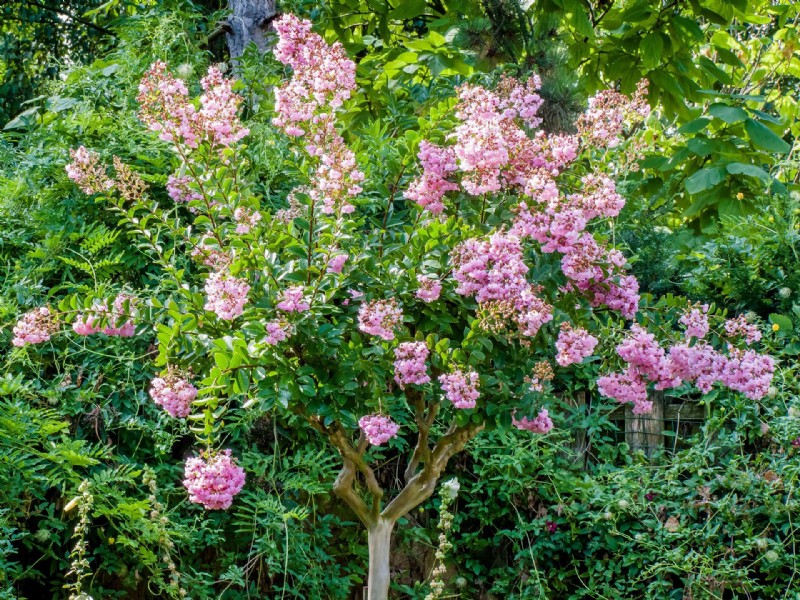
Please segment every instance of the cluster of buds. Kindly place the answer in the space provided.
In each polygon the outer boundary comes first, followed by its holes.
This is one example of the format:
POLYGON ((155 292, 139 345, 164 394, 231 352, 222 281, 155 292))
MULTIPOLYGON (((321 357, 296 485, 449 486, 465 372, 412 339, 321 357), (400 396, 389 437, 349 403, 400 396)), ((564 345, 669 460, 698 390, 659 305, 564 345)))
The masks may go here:
POLYGON ((456 498, 460 489, 460 484, 455 477, 442 484, 441 494, 440 515, 438 526, 439 532, 439 544, 435 556, 436 564, 431 574, 430 592, 424 600, 435 600, 441 597, 444 591, 445 585, 443 578, 447 570, 444 560, 448 551, 454 546, 449 540, 448 535, 452 527, 454 515, 449 511, 449 507, 456 498))

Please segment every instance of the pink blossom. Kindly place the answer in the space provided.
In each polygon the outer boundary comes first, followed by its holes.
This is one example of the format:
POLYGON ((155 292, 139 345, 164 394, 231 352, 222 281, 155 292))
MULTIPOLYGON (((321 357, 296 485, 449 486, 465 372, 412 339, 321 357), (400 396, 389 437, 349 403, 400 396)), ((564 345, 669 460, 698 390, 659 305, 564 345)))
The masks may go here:
POLYGON ((304 312, 310 310, 310 304, 304 299, 305 288, 301 285, 294 285, 286 289, 282 292, 281 299, 277 304, 277 308, 286 312, 304 312))
POLYGON ((487 240, 469 239, 454 248, 451 258, 454 268, 453 277, 459 284, 456 289, 457 293, 474 297, 481 306, 495 321, 500 322, 507 317, 515 321, 522 336, 534 337, 542 325, 552 319, 552 307, 534 293, 536 288, 527 282, 526 276, 528 268, 523 259, 522 247, 518 238, 508 233, 499 232, 494 234, 487 240))
POLYGON ((408 384, 422 385, 432 381, 427 373, 427 368, 425 362, 429 355, 429 351, 425 342, 420 341, 418 342, 405 342, 400 344, 394 351, 395 357, 394 367, 395 371, 395 380, 402 390, 408 384))
POLYGON ((226 320, 232 320, 242 314, 244 306, 247 302, 250 287, 246 280, 234 277, 224 272, 211 273, 205 284, 207 299, 205 310, 215 312, 219 318, 226 320))
POLYGON ((72 326, 75 333, 82 336, 94 335, 100 331, 100 327, 95 325, 95 317, 90 314, 79 314, 74 321, 72 326))
POLYGON ((525 415, 518 421, 513 414, 512 417, 512 423, 517 429, 529 431, 533 433, 541 434, 545 434, 552 430, 554 425, 552 420, 549 416, 547 409, 542 409, 534 419, 530 420, 525 415))
POLYGON ((168 178, 166 187, 168 194, 175 202, 182 203, 188 203, 195 200, 203 200, 202 194, 192 188, 192 178, 186 175, 175 176, 171 174, 168 178))
POLYGON ((402 320, 403 313, 393 298, 386 300, 376 300, 362 304, 359 310, 358 317, 359 329, 365 333, 377 336, 388 341, 394 339, 394 329, 402 320))
MULTIPOLYGON (((108 325, 101 330, 103 334, 108 336, 131 337, 135 335, 135 325, 132 316, 136 299, 128 294, 120 293, 116 297, 111 308, 110 314, 108 314, 108 325)), ((109 313, 105 305, 97 308, 97 313, 101 315, 109 313)))
POLYGON ((415 294, 416 297, 427 303, 433 302, 440 297, 442 286, 439 281, 424 275, 417 275, 417 280, 419 287, 415 294))
POLYGON ((267 335, 264 341, 270 345, 275 345, 287 339, 290 333, 290 327, 288 323, 281 321, 270 321, 265 324, 265 328, 267 335))
POLYGON ((370 444, 377 446, 381 445, 390 439, 396 436, 399 430, 399 426, 388 417, 380 414, 364 415, 359 420, 359 426, 362 431, 368 440, 370 444))
POLYGON ((15 346, 20 347, 30 344, 36 344, 48 341, 53 333, 57 330, 58 324, 55 316, 48 307, 40 307, 24 314, 22 317, 12 329, 14 336, 11 343, 15 346))
POLYGON ((174 372, 170 372, 162 377, 154 378, 151 383, 149 394, 155 403, 165 409, 173 418, 186 418, 191 412, 191 404, 198 394, 197 388, 174 372))
POLYGON ((418 156, 422 169, 422 175, 413 181, 404 195, 408 199, 415 201, 423 208, 434 214, 440 214, 444 209, 442 199, 447 192, 460 189, 457 184, 446 179, 457 170, 455 158, 452 148, 441 147, 426 141, 421 141, 418 156))
POLYGON ((622 358, 638 373, 655 382, 657 389, 663 389, 677 387, 682 381, 674 376, 666 358, 666 353, 657 341, 653 335, 637 324, 631 326, 631 333, 616 349, 618 355, 622 358))
POLYGON ((748 323, 745 315, 740 315, 736 318, 726 320, 724 327, 728 336, 733 337, 740 336, 744 338, 746 344, 749 345, 760 340, 762 335, 757 325, 748 323))
POLYGON ((346 262, 349 258, 349 254, 337 254, 330 258, 328 262, 327 271, 333 273, 337 274, 341 274, 344 266, 346 262))
POLYGON ((310 22, 288 14, 276 20, 274 26, 279 38, 274 55, 294 70, 291 80, 275 90, 275 110, 277 114, 272 123, 294 137, 305 136, 307 153, 318 159, 309 193, 314 201, 320 203, 324 214, 351 213, 354 209, 349 199, 359 194, 364 175, 357 167, 355 155, 347 146, 335 128, 335 113, 350 96, 355 88, 355 64, 348 58, 342 45, 337 42, 330 47, 319 35, 312 32, 310 22))
POLYGON ((450 374, 442 374, 438 378, 447 399, 451 401, 456 408, 463 409, 469 409, 476 407, 476 401, 480 394, 478 390, 479 382, 479 375, 473 371, 466 372, 456 369, 450 374))
POLYGON ((652 402, 648 400, 646 382, 633 367, 629 367, 625 372, 612 374, 601 377, 597 380, 598 389, 602 395, 616 400, 621 403, 633 403, 633 414, 643 414, 652 410, 652 402))
POLYGON ((234 496, 240 492, 245 482, 245 472, 241 467, 237 466, 235 460, 231 455, 231 451, 228 449, 218 453, 202 452, 199 457, 188 458, 185 465, 185 477, 183 483, 188 492, 190 501, 202 505, 208 510, 221 509, 226 509, 231 506, 234 496))
POLYGON ((707 334, 709 330, 708 311, 710 305, 706 304, 701 306, 699 304, 694 306, 680 318, 680 323, 686 326, 686 334, 687 338, 695 337, 699 340, 704 338, 707 334))
POLYGON ((225 79, 217 68, 210 67, 207 74, 200 82, 204 92, 200 98, 200 110, 196 109, 189 98, 188 90, 184 82, 168 73, 166 63, 157 60, 145 74, 139 86, 140 118, 151 130, 157 132, 162 140, 194 150, 204 141, 217 151, 230 146, 249 134, 249 130, 243 127, 236 114, 243 98, 232 92, 232 80, 225 79))
POLYGON ((722 380, 723 384, 734 390, 739 391, 752 400, 757 400, 766 396, 772 381, 775 363, 772 357, 759 354, 751 350, 743 351, 730 346, 728 359, 722 374, 722 380))
POLYGON ((262 217, 259 212, 243 207, 237 207, 234 213, 234 218, 237 223, 236 233, 241 235, 248 234, 261 221, 262 217))
POLYGON ((613 90, 603 90, 589 100, 589 109, 578 118, 578 128, 588 145, 599 147, 613 147, 619 144, 621 140, 621 135, 626 121, 638 121, 647 116, 650 111, 647 101, 647 81, 642 79, 637 86, 637 90, 633 97, 629 98, 613 90))
POLYGON ((677 377, 689 382, 693 382, 698 389, 705 393, 709 392, 715 383, 721 380, 727 365, 727 358, 703 341, 691 346, 686 341, 685 343, 671 347, 669 351, 669 357, 672 373, 677 377))
POLYGON ((100 157, 96 152, 87 150, 84 146, 80 146, 77 150, 70 149, 70 155, 72 162, 66 165, 65 169, 69 178, 73 180, 84 193, 89 194, 99 193, 110 190, 114 185, 113 180, 107 176, 104 168, 100 163, 100 157))
POLYGON ((555 360, 562 366, 567 366, 574 363, 580 363, 586 357, 591 356, 598 342, 597 338, 589 334, 585 329, 579 328, 573 328, 570 324, 565 322, 561 325, 556 347, 558 353, 555 360))

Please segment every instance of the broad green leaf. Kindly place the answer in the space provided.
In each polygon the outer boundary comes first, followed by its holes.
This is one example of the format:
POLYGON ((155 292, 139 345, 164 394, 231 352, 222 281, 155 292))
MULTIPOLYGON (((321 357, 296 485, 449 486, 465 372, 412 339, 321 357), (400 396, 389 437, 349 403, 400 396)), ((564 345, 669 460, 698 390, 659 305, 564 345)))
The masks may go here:
POLYGON ((747 119, 745 122, 745 129, 754 147, 762 150, 784 154, 790 152, 791 146, 763 124, 753 119, 747 119))
POLYGON ((728 173, 736 175, 736 174, 749 176, 758 178, 765 182, 769 182, 771 178, 769 174, 761 168, 755 165, 736 162, 734 162, 727 165, 726 169, 728 173))
POLYGON ((726 123, 731 124, 743 121, 748 118, 748 114, 745 110, 741 108, 720 103, 716 103, 711 105, 708 110, 709 114, 716 118, 720 119, 726 123))
POLYGON ((722 182, 726 173, 722 167, 706 167, 698 171, 685 180, 684 186, 687 192, 691 194, 695 194, 712 188, 722 182))

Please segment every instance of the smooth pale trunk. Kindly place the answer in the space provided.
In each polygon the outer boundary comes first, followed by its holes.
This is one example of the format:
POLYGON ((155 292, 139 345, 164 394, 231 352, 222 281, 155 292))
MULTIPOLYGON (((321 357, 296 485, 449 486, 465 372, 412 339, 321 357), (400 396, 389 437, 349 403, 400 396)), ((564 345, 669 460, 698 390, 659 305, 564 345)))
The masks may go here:
POLYGON ((395 522, 380 517, 368 530, 369 563, 368 586, 367 600, 388 600, 390 580, 390 556, 391 536, 395 522))

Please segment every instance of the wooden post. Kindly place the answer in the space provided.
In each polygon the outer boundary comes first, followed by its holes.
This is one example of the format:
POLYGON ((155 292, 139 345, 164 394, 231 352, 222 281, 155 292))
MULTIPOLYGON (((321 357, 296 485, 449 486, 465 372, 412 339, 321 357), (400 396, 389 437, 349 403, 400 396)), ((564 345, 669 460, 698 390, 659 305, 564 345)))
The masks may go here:
POLYGON ((653 403, 653 408, 650 413, 642 415, 633 415, 632 406, 629 402, 625 409, 625 440, 633 450, 642 449, 648 457, 654 452, 656 448, 663 444, 664 416, 665 395, 663 391, 654 391, 649 393, 649 398, 653 403))

